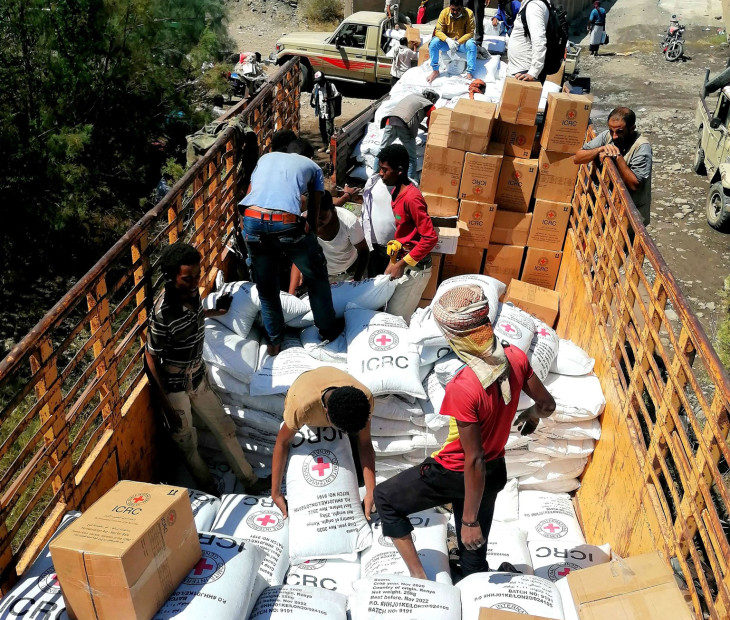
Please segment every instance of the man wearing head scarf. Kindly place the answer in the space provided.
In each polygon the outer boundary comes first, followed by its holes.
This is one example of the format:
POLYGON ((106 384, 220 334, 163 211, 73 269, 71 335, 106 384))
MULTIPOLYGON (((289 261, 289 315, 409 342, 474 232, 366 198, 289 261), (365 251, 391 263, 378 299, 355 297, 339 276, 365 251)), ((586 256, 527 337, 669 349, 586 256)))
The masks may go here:
MULTIPOLYGON (((407 515, 450 502, 453 507, 463 576, 489 570, 486 558, 486 541, 490 530, 496 496, 506 483, 505 447, 517 408, 520 391, 524 391, 536 404, 518 416, 513 423, 523 435, 532 434, 541 419, 550 416, 555 409, 555 402, 532 370, 525 354, 519 348, 500 344, 496 339, 488 317, 489 305, 481 288, 473 284, 450 289, 438 298, 433 307, 434 317, 452 349, 465 365, 447 385, 440 413, 449 417, 449 433, 444 445, 420 464, 376 486, 375 501, 382 524, 383 535, 391 537, 407 566, 412 577, 426 579, 434 577, 426 575, 411 537, 412 526, 407 515)), ((514 570, 509 564, 501 570, 514 570)))

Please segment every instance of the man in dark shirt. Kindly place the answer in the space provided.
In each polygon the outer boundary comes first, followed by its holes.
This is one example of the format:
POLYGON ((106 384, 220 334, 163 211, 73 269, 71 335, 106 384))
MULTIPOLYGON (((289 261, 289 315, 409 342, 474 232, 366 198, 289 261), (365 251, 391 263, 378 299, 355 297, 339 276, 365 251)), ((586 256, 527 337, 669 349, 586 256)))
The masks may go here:
POLYGON ((236 438, 234 422, 225 413, 217 396, 210 388, 202 355, 204 336, 204 318, 226 314, 231 304, 231 296, 221 296, 217 301, 215 310, 203 310, 198 290, 200 275, 200 255, 196 249, 186 243, 178 242, 164 249, 159 262, 166 281, 164 292, 156 302, 149 320, 147 345, 145 354, 148 371, 152 384, 158 390, 165 421, 175 442, 182 452, 190 471, 201 490, 217 495, 218 491, 211 473, 197 450, 197 436, 192 417, 192 410, 215 436, 231 468, 248 492, 255 493, 270 489, 270 478, 260 479, 255 475, 236 438))

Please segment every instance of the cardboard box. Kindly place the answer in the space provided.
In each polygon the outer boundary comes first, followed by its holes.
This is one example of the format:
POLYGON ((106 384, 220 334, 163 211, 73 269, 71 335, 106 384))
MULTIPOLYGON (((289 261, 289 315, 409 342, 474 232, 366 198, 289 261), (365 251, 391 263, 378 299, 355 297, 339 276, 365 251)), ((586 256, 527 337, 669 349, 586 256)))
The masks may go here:
POLYGON ((424 201, 426 201, 428 214, 432 217, 457 217, 459 212, 459 200, 455 197, 445 196, 423 192, 424 201))
POLYGON ((520 159, 509 157, 504 157, 502 163, 495 201, 500 209, 526 213, 529 209, 532 195, 538 173, 538 161, 533 159, 520 159))
POLYGON ((553 74, 547 75, 545 81, 553 83, 559 85, 557 86, 562 86, 564 81, 565 67, 565 61, 563 61, 560 68, 557 72, 553 74))
POLYGON ((519 280, 513 279, 507 289, 505 296, 504 301, 510 301, 516 306, 535 316, 551 327, 554 326, 559 310, 559 294, 552 290, 547 289, 519 280))
POLYGON ((503 145, 504 149, 504 155, 517 158, 526 159, 530 158, 537 131, 537 126, 519 125, 497 121, 493 134, 493 143, 498 143, 503 145))
POLYGON ((492 204, 469 201, 462 200, 460 206, 460 219, 459 223, 460 235, 459 241, 460 247, 475 247, 485 249, 489 246, 493 225, 497 210, 496 205, 492 204))
POLYGON ((458 227, 449 228, 447 227, 437 227, 436 231, 438 235, 438 241, 436 245, 432 250, 433 255, 438 255, 440 261, 440 255, 445 254, 452 254, 456 253, 459 242, 460 235, 460 231, 458 227))
MULTIPOLYGON (((480 610, 478 620, 515 620, 515 612, 483 607, 480 610)), ((519 613, 521 614, 519 620, 550 620, 545 617, 519 613)))
POLYGON ((547 107, 541 139, 541 145, 543 149, 554 152, 561 152, 573 154, 584 144, 592 106, 592 98, 585 95, 577 95, 559 92, 549 94, 547 100, 547 107))
POLYGON ((571 202, 578 174, 579 166, 573 163, 573 154, 569 154, 542 150, 539 156, 539 171, 534 195, 538 199, 566 203, 571 202))
POLYGON ((201 558, 201 551, 186 488, 127 481, 121 481, 114 486, 50 543, 51 555, 70 618, 112 618, 151 619, 154 615, 201 558))
POLYGON ((551 250, 562 250, 568 225, 571 208, 571 204, 548 201, 537 199, 535 203, 531 226, 527 246, 551 250))
POLYGON ((520 213, 502 210, 498 208, 496 213, 491 235, 490 242, 503 245, 513 245, 526 246, 533 218, 533 213, 520 213))
POLYGON ((459 251, 453 255, 445 255, 442 270, 442 278, 444 280, 457 275, 468 274, 479 274, 481 271, 484 250, 480 248, 468 247, 459 247, 459 251))
POLYGON ((428 44, 424 44, 419 48, 418 61, 419 66, 426 62, 430 59, 430 52, 428 44))
POLYGON ((492 133, 495 120, 496 105, 492 103, 467 99, 460 99, 452 111, 450 119, 450 127, 448 143, 448 148, 455 148, 473 153, 485 153, 492 133))
POLYGON ((514 279, 519 278, 521 268, 525 250, 525 246, 500 245, 492 243, 487 250, 486 255, 484 268, 482 273, 495 278, 507 285, 514 279))
POLYGON ((422 299, 432 300, 438 287, 439 277, 441 266, 443 259, 442 254, 431 253, 432 261, 432 269, 430 278, 428 283, 422 294, 422 299))
POLYGON ((694 617, 685 601, 670 569, 659 552, 654 551, 643 555, 611 562, 572 572, 567 576, 568 582, 579 617, 583 620, 615 620, 619 619, 646 620, 688 620, 694 617))
POLYGON ((458 216, 443 217, 439 216, 431 216, 431 220, 434 227, 456 228, 458 223, 458 216))
POLYGON ((459 150, 446 147, 438 135, 431 136, 429 131, 429 138, 427 142, 424 154, 420 188, 423 193, 434 194, 457 199, 459 187, 464 159, 464 152, 459 150))
POLYGON ((452 110, 445 108, 440 108, 432 111, 428 124, 427 143, 430 142, 440 146, 447 146, 449 129, 452 110))
POLYGON ((406 26, 406 37, 409 43, 418 43, 420 46, 421 40, 420 31, 417 29, 410 26, 406 26))
POLYGON ((542 92, 542 84, 538 82, 528 82, 518 80, 509 76, 505 81, 498 111, 498 117, 502 122, 523 125, 535 125, 537 113, 542 92))
POLYGON ((561 261, 563 252, 559 251, 547 250, 539 248, 528 247, 524 265, 520 279, 526 282, 552 290, 554 290, 561 261))
POLYGON ((487 203, 493 203, 496 194, 503 157, 499 155, 466 153, 460 182, 459 197, 463 200, 475 201, 487 203))

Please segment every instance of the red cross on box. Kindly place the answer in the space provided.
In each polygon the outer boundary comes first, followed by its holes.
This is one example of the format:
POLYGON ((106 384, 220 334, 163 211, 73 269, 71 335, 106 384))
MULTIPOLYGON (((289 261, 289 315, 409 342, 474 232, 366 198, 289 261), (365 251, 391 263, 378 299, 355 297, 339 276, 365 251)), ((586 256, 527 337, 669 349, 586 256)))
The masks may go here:
POLYGON ((214 565, 207 563, 206 558, 201 558, 196 565, 194 570, 195 575, 201 575, 204 570, 209 570, 214 568, 214 565))
POLYGON ((311 470, 317 472, 320 477, 324 476, 326 470, 331 468, 331 463, 325 463, 323 457, 317 457, 316 464, 312 465, 311 470))
POLYGON ((258 517, 257 519, 261 524, 261 525, 265 527, 270 524, 275 524, 276 520, 272 518, 271 517, 271 516, 267 514, 262 517, 258 517))
POLYGON ((133 500, 136 504, 137 503, 144 501, 144 497, 140 496, 137 496, 133 498, 133 500))

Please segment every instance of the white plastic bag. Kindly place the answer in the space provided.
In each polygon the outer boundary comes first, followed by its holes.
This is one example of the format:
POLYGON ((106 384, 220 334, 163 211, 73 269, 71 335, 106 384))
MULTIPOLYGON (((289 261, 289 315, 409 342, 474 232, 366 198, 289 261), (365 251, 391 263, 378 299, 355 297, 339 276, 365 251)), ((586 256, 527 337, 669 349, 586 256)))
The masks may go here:
POLYGON ((253 606, 255 577, 263 558, 263 552, 254 545, 232 537, 202 531, 198 536, 201 545, 202 557, 173 593, 154 616, 154 620, 168 620, 173 618, 197 620, 202 617, 209 617, 224 620, 236 620, 247 616, 253 606))
POLYGON ((563 620, 562 600, 554 584, 547 580, 534 576, 500 572, 488 572, 486 573, 475 573, 462 580, 456 586, 461 592, 463 618, 471 620, 478 617, 480 608, 484 607, 560 620, 563 620))
POLYGON ((246 383, 250 382, 251 375, 256 371, 260 344, 259 339, 259 331, 253 327, 246 338, 240 336, 213 319, 205 319, 204 342, 202 355, 204 362, 223 368, 225 372, 246 383))
POLYGON ((553 420, 552 417, 541 419, 537 429, 535 432, 535 437, 546 437, 556 439, 565 439, 576 440, 591 439, 596 440, 600 439, 601 431, 601 426, 599 421, 595 419, 560 422, 553 420))
POLYGON ((527 490, 519 492, 520 524, 527 532, 529 542, 544 542, 548 544, 558 544, 566 546, 580 545, 586 543, 570 497, 567 493, 551 493, 542 491, 527 490))
POLYGON ((550 544, 543 542, 533 542, 528 544, 535 575, 553 582, 561 581, 569 574, 574 571, 609 562, 611 557, 611 550, 610 545, 595 546, 586 544, 566 547, 560 544, 550 544))
POLYGON ((434 365, 434 373, 437 377, 441 385, 445 387, 466 365, 464 361, 457 357, 455 353, 450 353, 437 361, 434 365))
POLYGON ((253 610, 247 620, 346 620, 347 597, 337 592, 332 592, 316 588, 301 586, 286 585, 267 588, 259 597, 253 610))
POLYGON ((344 332, 339 335, 333 342, 325 342, 321 340, 319 332, 316 326, 312 326, 305 329, 301 332, 301 340, 302 346, 307 353, 313 358, 326 363, 332 363, 347 364, 347 341, 344 332))
POLYGON ((410 342, 408 326, 401 317, 365 309, 350 305, 345 314, 345 328, 348 345, 348 372, 370 389, 374 396, 389 394, 402 394, 418 398, 425 398, 425 393, 419 378, 420 361, 415 348, 410 342))
POLYGON ((427 394, 427 399, 419 401, 424 412, 424 419, 427 427, 431 430, 437 430, 449 424, 449 416, 442 416, 440 413, 441 406, 445 395, 445 390, 436 373, 432 372, 427 377, 423 384, 425 390, 427 394))
POLYGON ((241 430, 254 430, 276 435, 280 428, 282 421, 282 415, 249 408, 242 408, 229 405, 223 405, 224 410, 241 430))
POLYGON ((304 372, 325 366, 343 367, 339 364, 322 362, 312 357, 300 346, 284 349, 276 356, 267 358, 263 364, 251 378, 250 389, 250 394, 254 396, 274 394, 282 394, 288 391, 294 381, 304 372))
MULTIPOLYGON (((370 279, 366 279, 359 281, 349 281, 331 284, 332 300, 337 318, 344 316, 348 304, 353 304, 362 308, 373 310, 383 308, 394 292, 397 285, 397 280, 391 280, 389 276, 383 274, 370 279)), ((305 320, 310 317, 311 313, 304 316, 305 320)), ((307 296, 303 299, 309 303, 307 296)))
POLYGON ((595 442, 593 439, 575 440, 561 440, 544 437, 540 437, 530 441, 527 448, 530 452, 539 455, 552 458, 570 459, 571 458, 587 458, 594 450, 595 442))
POLYGON ((387 455, 391 456, 405 454, 413 451, 414 447, 410 436, 400 436, 398 437, 373 437, 372 440, 374 451, 376 455, 387 455))
POLYGON ((311 428, 304 426, 298 431, 292 444, 286 476, 286 483, 289 518, 290 537, 289 552, 291 564, 299 564, 307 560, 339 557, 361 551, 370 545, 372 534, 360 503, 356 472, 349 441, 345 434, 330 427, 311 428))
POLYGON ((225 284, 219 291, 210 294, 202 301, 204 309, 215 309, 216 301, 221 295, 231 293, 233 298, 230 308, 225 314, 215 317, 217 321, 243 338, 247 337, 260 310, 260 301, 254 284, 249 282, 233 282, 225 284))
POLYGON ((308 298, 302 299, 286 292, 280 291, 280 298, 284 320, 285 324, 291 327, 298 328, 302 328, 310 326, 314 323, 308 298))
POLYGON ((192 489, 188 489, 188 492, 197 532, 210 531, 211 526, 221 503, 220 498, 192 489))
POLYGON ((532 368, 540 380, 544 382, 548 376, 551 366, 557 354, 559 343, 559 338, 554 330, 542 321, 535 319, 535 333, 529 348, 528 357, 532 368))
POLYGON ((510 344, 519 348, 526 353, 528 352, 535 332, 535 321, 531 315, 510 303, 507 303, 502 305, 494 327, 494 335, 501 341, 505 340, 510 344))
POLYGON ((563 375, 579 376, 592 372, 595 362, 584 350, 570 340, 560 339, 560 342, 557 355, 551 367, 551 372, 563 375))
POLYGON ((520 489, 537 489, 554 492, 564 492, 565 484, 558 484, 567 481, 571 481, 579 477, 582 473, 588 459, 582 458, 560 459, 552 458, 545 463, 545 465, 535 472, 519 478, 520 489))
POLYGON ((350 610, 352 620, 377 620, 382 618, 386 620, 462 620, 459 591, 451 585, 407 577, 392 576, 362 579, 354 584, 355 593, 350 597, 350 610))
POLYGON ((527 542, 527 534, 515 523, 508 523, 492 522, 487 543, 487 553, 486 557, 490 570, 497 571, 503 562, 508 562, 521 572, 528 575, 534 574, 527 542))
POLYGON ((598 377, 593 374, 578 376, 570 376, 554 374, 550 374, 545 381, 545 386, 556 401, 556 410, 550 418, 556 422, 571 422, 579 420, 591 420, 601 415, 606 403, 598 377))
POLYGON ((519 509, 518 486, 516 479, 508 480, 504 488, 498 493, 496 498, 493 516, 493 521, 506 522, 513 522, 519 520, 519 509))
POLYGON ((384 419, 405 421, 418 426, 425 426, 424 414, 419 402, 413 403, 409 403, 402 399, 396 396, 382 396, 374 399, 373 413, 373 417, 384 419))
POLYGON ((321 588, 326 590, 335 591, 346 596, 350 595, 353 591, 352 587, 354 582, 360 578, 361 568, 359 560, 353 562, 337 559, 320 559, 316 560, 310 560, 297 565, 291 566, 286 577, 286 584, 321 588))

